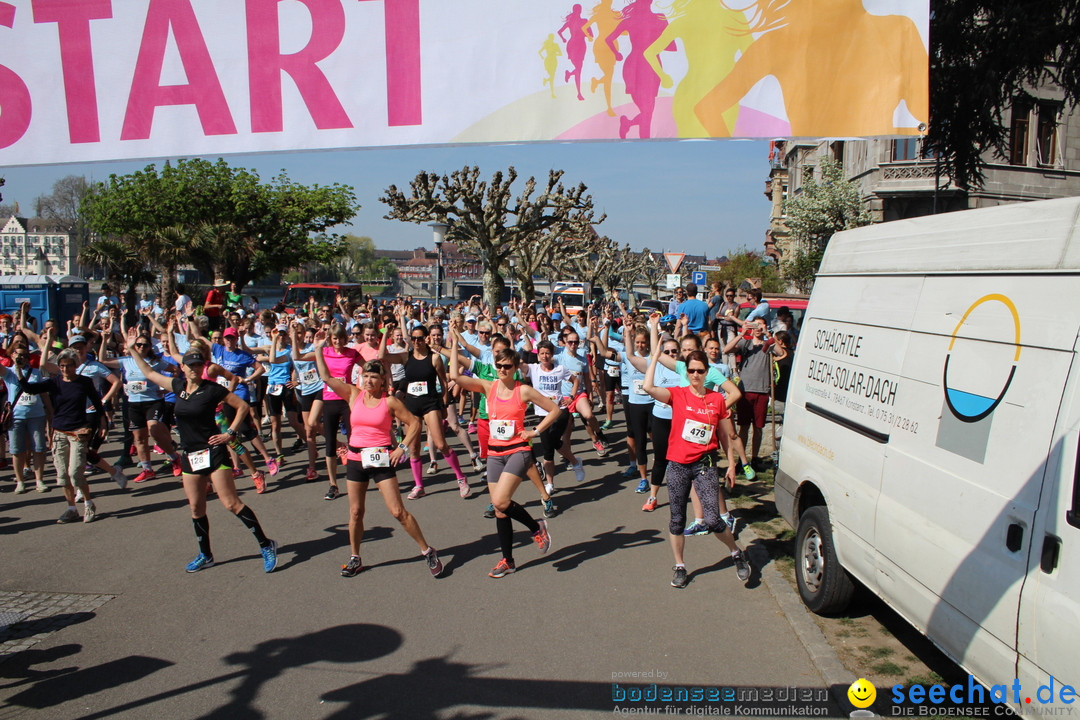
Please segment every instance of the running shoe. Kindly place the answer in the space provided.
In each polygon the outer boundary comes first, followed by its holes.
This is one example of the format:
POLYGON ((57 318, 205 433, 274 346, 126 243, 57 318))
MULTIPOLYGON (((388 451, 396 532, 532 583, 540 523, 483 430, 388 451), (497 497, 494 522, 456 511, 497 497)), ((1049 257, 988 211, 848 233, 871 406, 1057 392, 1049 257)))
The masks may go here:
POLYGON ((542 501, 543 507, 543 513, 546 518, 553 518, 558 514, 558 510, 554 503, 551 499, 545 500, 547 501, 542 501))
POLYGON ((736 530, 738 522, 738 519, 734 515, 729 513, 726 524, 733 536, 736 534, 736 530))
POLYGON ((28 488, 24 485, 23 481, 19 480, 21 481, 17 481, 16 487, 14 491, 17 494, 23 494, 28 492, 28 488))
POLYGON ((365 569, 362 565, 361 558, 357 556, 351 556, 348 562, 342 566, 341 573, 341 577, 354 577, 365 569))
POLYGON ((128 478, 119 468, 115 468, 111 478, 118 486, 121 490, 125 489, 128 482, 128 478))
POLYGON ((597 441, 592 444, 597 453, 598 457, 605 457, 610 451, 610 447, 604 443, 597 441))
POLYGON ((572 467, 573 470, 576 476, 576 480, 580 483, 585 481, 585 470, 582 462, 579 461, 577 464, 572 467))
POLYGON ((600 426, 602 430, 607 430, 611 429, 613 425, 613 421, 609 420, 607 420, 600 426))
POLYGON ((544 485, 545 491, 549 496, 553 494, 557 490, 552 482, 546 482, 544 485))
POLYGON ((152 448, 154 453, 161 455, 166 455, 165 451, 158 445, 156 444, 152 448))
POLYGON ((739 580, 745 582, 750 578, 751 572, 751 567, 750 562, 743 551, 739 549, 732 557, 739 580))
POLYGON ((134 483, 139 484, 156 478, 156 473, 152 470, 142 470, 133 480, 134 483))
POLYGON ((325 500, 331 501, 337 498, 340 494, 338 487, 331 484, 324 496, 325 500))
POLYGON ((468 434, 472 435, 477 433, 477 426, 475 422, 470 422, 467 427, 468 434))
POLYGON ((489 573, 489 577, 494 578, 501 578, 516 571, 516 567, 514 563, 503 558, 499 562, 489 573))
POLYGON ((709 529, 703 522, 699 522, 695 520, 695 521, 686 527, 684 531, 684 536, 702 535, 709 534, 709 529))
POLYGON ((86 505, 83 517, 83 522, 88 523, 92 522, 97 518, 96 507, 94 504, 90 503, 86 505))
POLYGON ((462 478, 457 480, 459 491, 460 497, 464 499, 469 497, 471 494, 471 487, 466 479, 462 478))
POLYGON ((426 491, 422 486, 416 485, 408 495, 408 499, 418 499, 422 498, 426 495, 426 491))
POLYGON ((58 524, 64 524, 77 522, 81 519, 77 511, 69 508, 61 515, 57 521, 58 524))
POLYGON ((318 479, 318 472, 313 468, 309 468, 306 473, 305 478, 306 481, 314 481, 318 479))
POLYGON ((679 589, 685 588, 688 583, 688 577, 686 569, 684 566, 677 566, 673 567, 674 573, 671 583, 671 586, 679 589))
POLYGON ((545 554, 550 547, 551 539, 547 526, 546 520, 538 520, 539 528, 536 532, 533 533, 533 539, 536 543, 541 554, 545 554))
POLYGON ((52 489, 43 481, 37 482, 35 490, 39 493, 45 493, 50 491, 52 489))
POLYGON ((425 559, 429 570, 434 578, 438 578, 443 571, 444 567, 437 554, 435 548, 429 546, 428 552, 423 555, 425 559))
POLYGON ((80 488, 76 488, 75 495, 74 499, 76 503, 81 502, 84 500, 83 494, 80 488))
POLYGON ((534 460, 534 464, 537 470, 539 477, 542 482, 546 480, 546 473, 544 469, 543 463, 539 460, 534 460))
POLYGON ((755 480, 756 473, 751 464, 747 463, 742 466, 743 471, 745 478, 749 481, 755 480))
POLYGON ((279 463, 276 459, 270 458, 266 464, 270 475, 274 476, 278 473, 280 468, 279 463))
POLYGON ((641 509, 645 512, 652 512, 656 509, 657 505, 657 497, 649 497, 643 505, 641 509))
POLYGON ((257 494, 263 494, 266 489, 266 484, 264 475, 260 472, 257 471, 252 474, 252 480, 256 490, 257 494))
POLYGON ((490 519, 495 517, 495 510, 493 504, 489 503, 483 514, 484 518, 490 519))
POLYGON ((270 545, 261 548, 261 552, 264 562, 264 572, 269 573, 273 571, 277 565, 277 544, 275 540, 270 540, 270 545))
POLYGON ((645 479, 641 479, 635 491, 636 493, 641 494, 648 492, 649 488, 649 482, 645 479))
POLYGON ((430 476, 437 474, 438 470, 438 463, 433 461, 429 465, 426 474, 430 476))
POLYGON ((475 471, 480 472, 484 471, 485 467, 484 461, 480 458, 479 454, 472 457, 472 463, 475 471))
POLYGON ((300 452, 306 448, 306 442, 301 439, 297 439, 290 448, 290 453, 296 453, 300 452))
POLYGON ((182 468, 179 456, 174 460, 170 461, 171 471, 174 477, 178 477, 182 475, 182 468))
POLYGON ((186 572, 190 573, 194 573, 204 569, 212 567, 214 564, 214 560, 212 556, 201 553, 186 565, 186 572))
POLYGON ((262 426, 266 426, 270 425, 271 421, 271 419, 269 415, 264 415, 262 419, 261 424, 262 426))
POLYGON ((233 468, 232 472, 234 480, 239 478, 243 476, 243 471, 239 468, 233 468))
POLYGON ((634 477, 637 473, 637 466, 631 462, 627 467, 622 473, 623 477, 628 479, 634 477))
POLYGON ((135 446, 131 445, 128 450, 128 455, 131 456, 135 456, 137 451, 135 446))

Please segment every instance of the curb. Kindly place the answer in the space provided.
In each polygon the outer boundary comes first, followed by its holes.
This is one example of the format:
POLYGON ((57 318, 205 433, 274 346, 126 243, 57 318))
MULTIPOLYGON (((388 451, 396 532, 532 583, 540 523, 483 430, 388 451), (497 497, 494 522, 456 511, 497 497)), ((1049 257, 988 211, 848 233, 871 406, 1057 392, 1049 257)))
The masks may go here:
POLYGON ((828 641, 788 581, 779 573, 761 542, 761 538, 747 525, 740 529, 740 536, 751 538, 750 542, 744 542, 755 566, 759 569, 762 581, 772 595, 824 680, 838 707, 843 709, 848 703, 846 693, 849 686, 857 679, 841 662, 835 650, 828 641))

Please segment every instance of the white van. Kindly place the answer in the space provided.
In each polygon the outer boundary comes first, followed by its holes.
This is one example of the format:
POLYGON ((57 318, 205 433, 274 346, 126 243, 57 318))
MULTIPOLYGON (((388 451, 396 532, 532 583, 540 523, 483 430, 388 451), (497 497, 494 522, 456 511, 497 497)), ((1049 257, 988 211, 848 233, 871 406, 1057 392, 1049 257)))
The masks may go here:
POLYGON ((1080 710, 1080 703, 1058 705, 1062 684, 1080 691, 1080 380, 1080 197, 1000 206, 875 225, 837 234, 830 242, 809 302, 792 370, 776 487, 776 507, 796 530, 796 572, 800 593, 808 608, 819 613, 841 612, 852 594, 853 578, 883 599, 984 685, 1010 684, 1008 701, 1023 712, 1025 700, 1054 678, 1055 705, 1080 710), (1014 678, 1028 694, 1013 703, 1014 678))

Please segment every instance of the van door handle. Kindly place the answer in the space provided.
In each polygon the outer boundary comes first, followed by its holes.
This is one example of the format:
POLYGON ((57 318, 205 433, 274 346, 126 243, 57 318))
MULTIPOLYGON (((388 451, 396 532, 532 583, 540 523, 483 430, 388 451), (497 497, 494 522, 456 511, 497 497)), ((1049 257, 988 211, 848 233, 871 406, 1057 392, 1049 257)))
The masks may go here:
POLYGON ((1042 571, 1047 574, 1052 573, 1057 567, 1061 543, 1061 539, 1051 534, 1046 534, 1042 548, 1040 564, 1042 571))
POLYGON ((1022 526, 1017 523, 1012 523, 1007 527, 1006 546, 1009 551, 1014 553, 1019 552, 1023 544, 1023 537, 1024 531, 1022 526))

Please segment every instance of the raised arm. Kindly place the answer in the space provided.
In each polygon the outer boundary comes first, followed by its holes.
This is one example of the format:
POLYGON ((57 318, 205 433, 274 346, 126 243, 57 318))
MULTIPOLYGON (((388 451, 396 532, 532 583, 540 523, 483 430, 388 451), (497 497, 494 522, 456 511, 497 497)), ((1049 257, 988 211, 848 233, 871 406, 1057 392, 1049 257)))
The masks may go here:
POLYGON ((460 363, 461 359, 458 352, 458 338, 457 334, 452 332, 451 336, 450 359, 450 378, 462 388, 474 392, 481 392, 486 393, 490 387, 490 383, 475 377, 465 375, 461 372, 460 363))
POLYGON ((659 356, 662 355, 657 345, 653 350, 649 365, 646 371, 645 378, 643 384, 643 390, 659 402, 666 404, 670 404, 671 400, 671 395, 669 389, 662 387, 658 387, 654 384, 655 380, 655 373, 659 356))
POLYGON ((156 371, 151 368, 144 358, 140 356, 138 352, 133 352, 130 356, 134 361, 142 374, 149 380, 153 382, 163 389, 169 391, 172 389, 172 378, 156 371))
POLYGON ((341 379, 332 377, 327 366, 323 353, 327 337, 326 332, 320 329, 316 334, 313 354, 320 377, 330 389, 350 403, 359 392, 359 388, 341 379))

